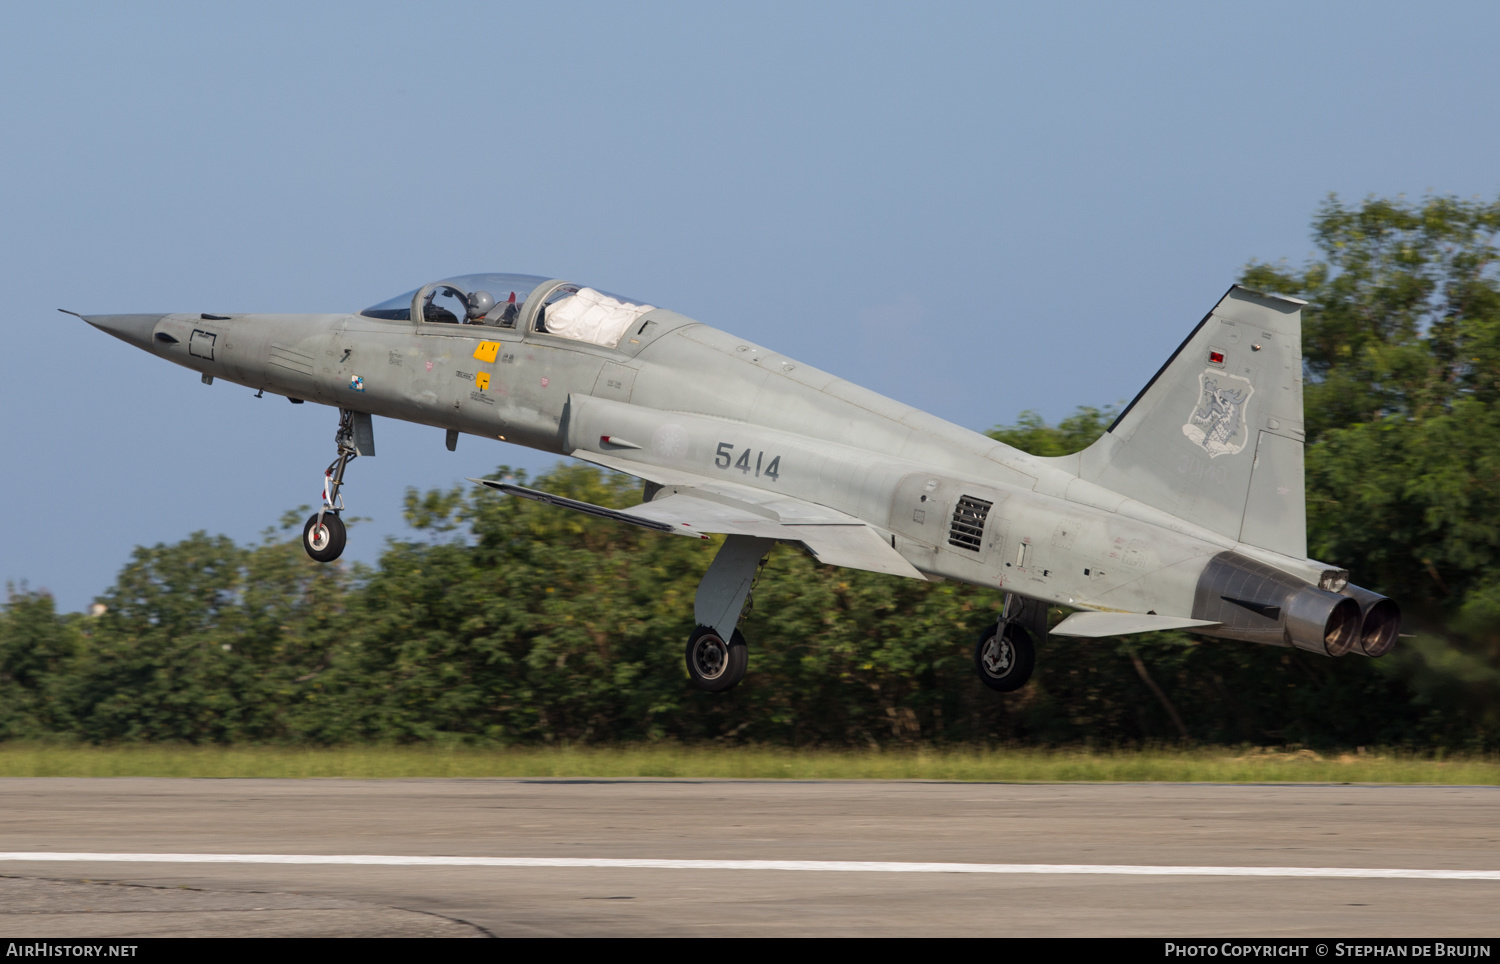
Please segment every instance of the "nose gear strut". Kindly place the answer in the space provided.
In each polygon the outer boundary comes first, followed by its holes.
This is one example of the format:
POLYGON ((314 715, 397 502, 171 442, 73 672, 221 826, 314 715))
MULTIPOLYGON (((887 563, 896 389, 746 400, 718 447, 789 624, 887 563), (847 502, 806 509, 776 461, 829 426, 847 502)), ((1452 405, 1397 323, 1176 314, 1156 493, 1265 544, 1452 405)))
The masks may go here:
POLYGON ((354 441, 354 428, 355 412, 340 408, 340 422, 335 437, 337 456, 325 471, 321 506, 317 513, 308 520, 304 527, 303 538, 304 549, 312 559, 321 562, 332 562, 341 555, 346 541, 346 529, 339 514, 345 509, 340 491, 347 466, 359 454, 354 441))

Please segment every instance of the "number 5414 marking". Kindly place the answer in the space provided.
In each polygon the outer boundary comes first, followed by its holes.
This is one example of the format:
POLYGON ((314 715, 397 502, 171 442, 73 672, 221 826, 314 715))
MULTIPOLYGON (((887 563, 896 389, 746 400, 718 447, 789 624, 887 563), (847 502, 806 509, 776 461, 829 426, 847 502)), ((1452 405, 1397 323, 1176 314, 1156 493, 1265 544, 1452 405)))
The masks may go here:
POLYGON ((774 481, 779 479, 780 455, 775 456, 766 463, 764 451, 757 451, 747 448, 743 449, 737 459, 733 456, 734 444, 726 442, 719 442, 714 464, 721 469, 737 468, 747 475, 753 473, 755 477, 766 476, 774 481), (754 461, 752 466, 752 451, 754 456, 754 461))

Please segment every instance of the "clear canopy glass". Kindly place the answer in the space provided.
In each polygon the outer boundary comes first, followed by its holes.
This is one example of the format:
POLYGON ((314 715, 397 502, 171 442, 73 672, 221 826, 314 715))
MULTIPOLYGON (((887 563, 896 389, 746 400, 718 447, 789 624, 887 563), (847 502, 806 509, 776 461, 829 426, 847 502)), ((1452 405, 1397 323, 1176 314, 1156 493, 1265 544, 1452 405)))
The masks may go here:
MULTIPOLYGON (((477 273, 446 278, 438 283, 462 292, 466 296, 478 291, 485 291, 493 298, 494 308, 484 316, 483 323, 508 327, 515 325, 515 317, 531 292, 549 279, 541 276, 497 273, 477 273)), ((461 321, 465 316, 465 307, 449 293, 439 288, 429 300, 423 314, 427 321, 461 321)), ((418 289, 413 289, 359 312, 364 316, 390 320, 411 321, 411 302, 418 289)))
MULTIPOLYGON (((531 294, 549 279, 540 276, 496 273, 478 273, 451 277, 434 283, 421 313, 427 323, 468 323, 510 328, 517 326, 520 311, 531 294)), ((533 326, 536 331, 614 348, 625 330, 642 315, 655 309, 651 305, 600 290, 565 282, 549 293, 544 304, 537 311, 533 326)), ((411 321, 411 302, 419 289, 415 289, 361 311, 364 316, 389 320, 411 321)))

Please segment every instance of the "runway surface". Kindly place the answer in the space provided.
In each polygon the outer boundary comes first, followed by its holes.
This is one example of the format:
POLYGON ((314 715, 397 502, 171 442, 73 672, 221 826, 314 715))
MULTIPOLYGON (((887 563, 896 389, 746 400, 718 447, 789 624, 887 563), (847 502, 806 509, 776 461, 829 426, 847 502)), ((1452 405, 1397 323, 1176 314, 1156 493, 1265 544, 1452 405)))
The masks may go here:
POLYGON ((1494 937, 1500 927, 1500 788, 1115 784, 1032 785, 877 782, 630 780, 278 780, 0 779, 0 936, 154 936, 821 935, 1494 937))

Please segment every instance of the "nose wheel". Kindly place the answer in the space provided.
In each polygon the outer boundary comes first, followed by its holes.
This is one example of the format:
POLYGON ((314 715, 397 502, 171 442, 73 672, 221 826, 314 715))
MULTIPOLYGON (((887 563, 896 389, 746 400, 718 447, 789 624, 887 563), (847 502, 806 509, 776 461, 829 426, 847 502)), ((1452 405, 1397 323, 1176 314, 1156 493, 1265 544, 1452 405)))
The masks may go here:
POLYGON ((340 492, 348 463, 359 456, 354 441, 354 412, 341 408, 339 428, 335 437, 338 455, 325 471, 321 506, 316 514, 309 518, 303 529, 303 546, 309 557, 318 562, 332 562, 340 556, 346 544, 346 528, 339 514, 345 509, 340 492))
POLYGON ((317 514, 309 518, 304 526, 303 535, 304 549, 311 558, 320 562, 332 562, 340 556, 345 546, 346 538, 346 528, 338 514, 323 514, 321 520, 317 514))

